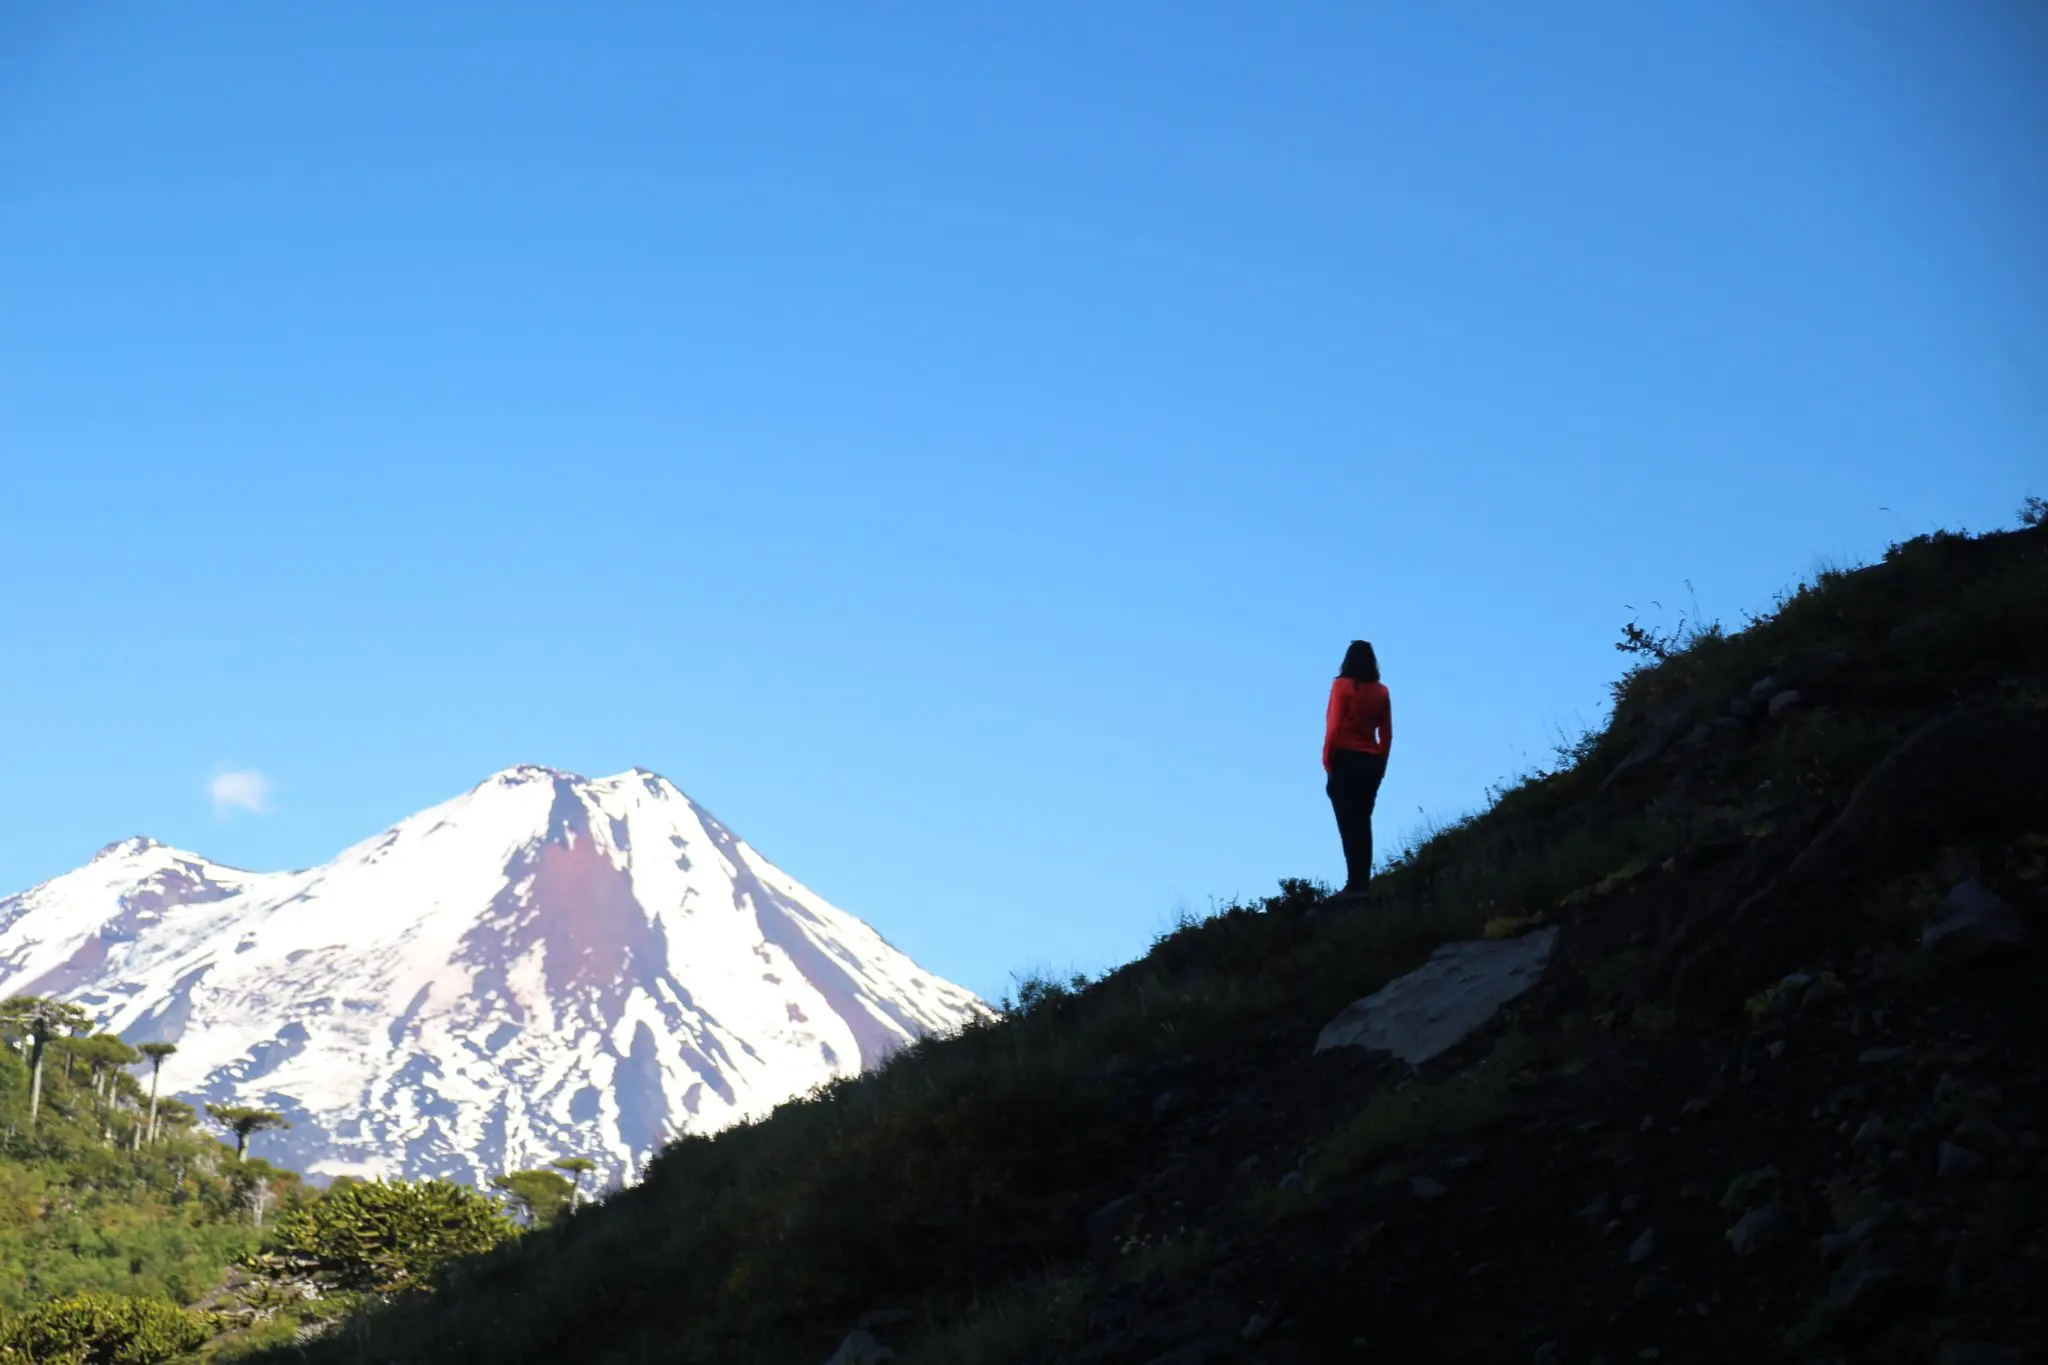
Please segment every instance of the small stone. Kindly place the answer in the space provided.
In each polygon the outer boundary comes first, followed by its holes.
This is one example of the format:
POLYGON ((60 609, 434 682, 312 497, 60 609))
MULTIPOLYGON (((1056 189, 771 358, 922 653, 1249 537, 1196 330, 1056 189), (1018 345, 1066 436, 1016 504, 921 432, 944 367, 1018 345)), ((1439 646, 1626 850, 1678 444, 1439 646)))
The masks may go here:
POLYGON ((1442 1197, 1448 1193, 1447 1187, 1426 1173, 1412 1178, 1411 1187, 1416 1197, 1425 1201, 1432 1201, 1442 1197))
POLYGON ((1863 1050, 1858 1057, 1858 1065, 1873 1066, 1886 1064, 1906 1054, 1910 1050, 1904 1046, 1879 1046, 1863 1050))
POLYGON ((1941 1142, 1938 1151, 1937 1173, 1940 1178, 1960 1178, 1975 1174, 1983 1169, 1987 1163, 1985 1158, 1976 1152, 1955 1143, 1941 1142))
POLYGON ((1263 1338, 1270 1331, 1272 1324, 1270 1318, 1262 1313, 1254 1313, 1246 1321, 1240 1333, 1241 1338, 1247 1342, 1255 1342, 1263 1338))
POLYGON ((1995 1085, 1981 1079, 1958 1076, 1951 1072, 1944 1072, 1936 1087, 1935 1096, 1936 1101, 1959 1098, 1975 1102, 1988 1107, 1998 1107, 2004 1103, 2003 1092, 1995 1085))
POLYGON ((2005 1132, 1986 1120, 1975 1118, 1967 1118, 1957 1125, 1951 1136, 1958 1142, 1976 1149, 2003 1149, 2011 1146, 2011 1140, 2005 1132))
POLYGON ((1236 1165, 1236 1172, 1240 1177, 1249 1176, 1255 1172, 1258 1159, 1255 1155, 1245 1157, 1236 1165))
POLYGON ((1159 1094, 1154 1100, 1151 1107, 1152 1116, 1156 1119, 1164 1116, 1174 1107, 1176 1100, 1176 1092, 1166 1091, 1159 1094))
POLYGON ((1134 1193, 1111 1200, 1087 1216, 1084 1226, 1085 1235, 1093 1242, 1107 1241, 1115 1237, 1130 1220, 1139 1196, 1134 1193))
POLYGON ((1882 1141, 1884 1129, 1881 1119, 1875 1115, 1871 1115, 1859 1126, 1851 1140, 1852 1149, 1859 1150, 1874 1146, 1882 1141))
POLYGON ((1800 705, 1803 699, 1801 693, 1795 689, 1785 689, 1771 696, 1767 708, 1767 712, 1770 718, 1775 719, 1787 711, 1800 705))
POLYGON ((1288 1171, 1278 1182, 1278 1189, 1284 1192, 1291 1193, 1300 1191, 1304 1185, 1306 1177, 1301 1170, 1288 1171))
POLYGON ((1777 1239, 1785 1227, 1784 1219, 1775 1204, 1750 1209, 1725 1235, 1737 1255, 1749 1255, 1762 1251, 1777 1239))
POLYGON ((1604 1190, 1597 1193, 1577 1214, 1580 1219, 1592 1224, 1600 1224, 1604 1223, 1612 1207, 1612 1199, 1610 1194, 1604 1190))
POLYGON ((1773 1167, 1763 1167, 1738 1176, 1730 1181, 1719 1204, 1721 1208, 1732 1213, 1741 1213, 1760 1205, 1773 1202, 1781 1186, 1781 1174, 1773 1167))
POLYGON ((1982 871, 1980 860, 1969 850, 1952 846, 1942 850, 1935 860, 1933 870, 1935 877, 1945 887, 1951 887, 1960 882, 1981 877, 1982 871))
POLYGON ((1954 885, 1944 899, 1945 917, 1927 928, 1921 936, 1921 951, 1950 963, 1970 962, 1995 953, 2025 948, 2031 936, 2030 927, 2005 899, 1972 879, 1954 885))
POLYGON ((1635 1264, 1643 1262, 1655 1254, 1657 1246, 1654 1229, 1645 1229, 1631 1244, 1627 1253, 1628 1263, 1635 1264))
POLYGON ((881 1345, 872 1332, 864 1328, 857 1328, 846 1336, 833 1356, 828 1359, 825 1365, 880 1365, 895 1358, 895 1352, 881 1345))
POLYGON ((1774 1040, 1766 1046, 1766 1051, 1770 1058, 1775 1060, 1781 1057, 1786 1049, 1786 1040, 1774 1040))
POLYGON ((1894 1238, 1876 1238, 1856 1246, 1841 1268, 1831 1277, 1829 1299, 1839 1307, 1851 1307, 1883 1296, 1901 1280, 1900 1258, 1905 1252, 1894 1238))

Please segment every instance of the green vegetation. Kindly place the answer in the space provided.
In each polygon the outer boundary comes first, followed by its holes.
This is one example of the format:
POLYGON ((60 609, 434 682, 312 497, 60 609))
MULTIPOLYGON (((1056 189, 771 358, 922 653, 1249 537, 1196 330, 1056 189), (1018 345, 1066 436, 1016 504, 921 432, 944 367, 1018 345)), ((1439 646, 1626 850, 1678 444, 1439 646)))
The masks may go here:
POLYGON ((482 1253, 515 1235, 517 1230, 496 1202, 468 1186, 444 1181, 352 1181, 332 1187, 325 1196, 294 1209, 276 1223, 273 1257, 328 1289, 363 1294, 386 1295, 430 1284, 439 1269, 454 1258, 482 1253))
POLYGON ((46 1302, 24 1314, 0 1322, 0 1365, 151 1365, 193 1351, 214 1334, 215 1326, 206 1316, 158 1299, 126 1297, 103 1293, 70 1296, 46 1302))
POLYGON ((65 1029, 85 1029, 89 1023, 87 1016, 77 1006, 38 997, 17 996, 0 1003, 0 1029, 10 1030, 26 1042, 29 1079, 26 1119, 27 1127, 33 1130, 40 1117, 44 1075, 44 1065, 51 1040, 61 1038, 65 1029))
POLYGON ((569 1194, 569 1203, 572 1208, 580 1201, 582 1190, 582 1180, 585 1175, 596 1169, 595 1163, 584 1157, 568 1157, 558 1159, 549 1164, 556 1170, 567 1172, 572 1185, 569 1194))
POLYGON ((205 1107, 207 1114, 217 1123, 234 1135, 236 1142, 235 1154, 238 1161, 245 1156, 249 1139, 257 1133, 291 1127, 290 1123, 275 1111, 243 1106, 218 1105, 209 1103, 205 1107))
POLYGON ((552 1170, 526 1170, 492 1177, 490 1183, 493 1188, 503 1191, 517 1213, 529 1227, 546 1227, 568 1209, 576 1189, 567 1178, 552 1170))
MULTIPOLYGON (((42 999, 20 996, 0 1004, 0 1365, 142 1365, 203 1351, 224 1361, 294 1340, 299 1332, 373 1296, 426 1285, 449 1260, 489 1249, 518 1230, 496 1201, 470 1188, 439 1182, 339 1182, 325 1195, 247 1151, 250 1137, 288 1125, 274 1110, 208 1104, 206 1113, 237 1142, 233 1151, 199 1131, 193 1107, 158 1093, 161 1065, 176 1047, 89 1034, 82 1010, 42 999), (127 1069, 148 1065, 147 1088, 127 1069)), ((563 1213, 574 1189, 566 1175, 543 1170, 515 1173, 508 1184, 530 1221, 541 1226, 563 1213)))
POLYGON ((904 1357, 904 1365, 1008 1365, 1029 1359, 1051 1347, 1077 1344, 1085 1338, 1090 1283, 1078 1276, 1047 1275, 1030 1277, 963 1306, 958 1315, 928 1331, 904 1357))
POLYGON ((1462 1138, 1485 1130, 1506 1114, 1511 1090, 1536 1056, 1528 1040, 1511 1032, 1483 1059, 1466 1070, 1435 1081, 1421 1081, 1388 1089, 1373 1096, 1359 1113, 1333 1131, 1314 1164, 1317 1175, 1328 1178, 1366 1170, 1394 1156, 1446 1138, 1462 1138))
POLYGON ((257 1247, 260 1209, 304 1198, 297 1176, 257 1161, 237 1163, 224 1147, 192 1129, 193 1111, 174 1100, 159 1103, 152 1137, 149 1095, 127 1069, 147 1055, 112 1037, 84 1034, 84 1013, 31 997, 0 1004, 0 1362, 146 1362, 189 1350, 217 1330, 213 1318, 183 1309, 219 1286, 235 1262, 257 1247))
POLYGON ((258 1163, 238 1172, 226 1149, 190 1129, 188 1108, 161 1106, 156 1141, 147 1140, 147 1095, 122 1064, 137 1054, 115 1039, 49 1033, 46 1001, 7 1001, 0 1023, 0 1317, 57 1299, 107 1294, 190 1303, 218 1284, 230 1264, 257 1244, 248 1211, 253 1198, 273 1203, 298 1197, 298 1178, 258 1163))

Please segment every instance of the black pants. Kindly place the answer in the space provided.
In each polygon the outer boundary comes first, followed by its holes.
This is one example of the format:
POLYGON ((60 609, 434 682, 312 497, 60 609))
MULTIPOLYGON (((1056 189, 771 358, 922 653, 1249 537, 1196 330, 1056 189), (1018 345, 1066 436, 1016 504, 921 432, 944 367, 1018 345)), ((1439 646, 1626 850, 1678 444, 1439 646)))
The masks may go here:
POLYGON ((1333 750, 1326 789, 1333 806, 1347 867, 1346 891, 1363 891, 1369 882, 1373 860, 1372 816, 1378 791, 1386 771, 1387 757, 1353 750, 1333 750))

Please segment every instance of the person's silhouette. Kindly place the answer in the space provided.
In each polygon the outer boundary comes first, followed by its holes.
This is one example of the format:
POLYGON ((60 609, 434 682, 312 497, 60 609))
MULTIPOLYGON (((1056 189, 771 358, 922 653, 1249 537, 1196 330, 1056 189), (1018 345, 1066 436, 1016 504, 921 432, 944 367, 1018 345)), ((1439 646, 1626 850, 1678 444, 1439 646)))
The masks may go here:
POLYGON ((1341 895, 1360 895, 1366 891, 1373 865, 1372 816, 1377 793, 1385 774, 1391 742, 1391 713, 1389 692, 1381 680, 1375 652, 1370 642, 1355 639, 1348 647, 1338 676, 1333 681, 1327 706, 1323 761, 1327 776, 1326 789, 1333 806, 1347 867, 1347 879, 1341 895))

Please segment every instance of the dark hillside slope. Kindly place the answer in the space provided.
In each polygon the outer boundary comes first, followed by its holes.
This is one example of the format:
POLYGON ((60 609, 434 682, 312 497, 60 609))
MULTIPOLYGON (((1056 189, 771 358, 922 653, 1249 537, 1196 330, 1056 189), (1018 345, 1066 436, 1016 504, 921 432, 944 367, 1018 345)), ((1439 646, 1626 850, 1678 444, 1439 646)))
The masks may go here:
POLYGON ((1641 664, 1620 681, 1609 726, 1472 818, 1403 855, 1368 906, 1332 906, 1307 884, 1187 926, 1099 982, 1035 985, 1004 1021, 917 1047, 882 1069, 712 1140, 688 1139, 662 1154, 641 1186, 463 1269, 437 1297, 397 1303, 285 1358, 329 1362, 855 1362, 870 1335, 911 1363, 1474 1361, 2047 1361, 2048 1328, 2048 898, 2048 529, 1938 536, 1895 546, 1882 563, 1805 586, 1741 632, 1629 636, 1641 664), (1351 1047, 1313 1052, 1319 1029, 1350 1002, 1420 965, 1439 943, 1559 927, 1544 977, 1479 1033, 1417 1068, 1351 1047))

